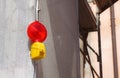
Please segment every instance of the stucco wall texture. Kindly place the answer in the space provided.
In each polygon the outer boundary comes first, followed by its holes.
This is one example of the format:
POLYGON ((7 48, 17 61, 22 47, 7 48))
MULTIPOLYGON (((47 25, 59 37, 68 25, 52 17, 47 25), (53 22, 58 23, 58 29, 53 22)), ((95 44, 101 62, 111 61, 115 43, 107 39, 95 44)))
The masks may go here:
MULTIPOLYGON (((113 65, 113 57, 112 48, 111 33, 111 26, 110 19, 111 21, 110 16, 110 9, 107 9, 107 10, 103 12, 100 16, 101 24, 101 32, 102 48, 102 52, 103 68, 103 78, 114 78, 113 65)), ((120 41, 120 1, 119 1, 114 4, 115 8, 115 21, 116 25, 115 26, 116 30, 117 48, 118 62, 119 78, 120 78, 120 59, 119 61, 120 57, 120 43, 119 45, 120 41)), ((98 44, 97 39, 98 41, 97 37, 97 33, 96 32, 92 32, 90 33, 89 34, 88 41, 91 46, 98 52, 98 48, 97 47, 98 45, 97 42, 98 44)), ((98 72, 99 73, 98 69, 99 69, 97 60, 95 59, 96 57, 91 51, 90 54, 92 58, 93 61, 92 62, 93 65, 98 72)), ((91 69, 86 69, 86 77, 84 78, 92 78, 92 77, 89 70, 91 69)), ((94 11, 94 15, 96 11, 96 6, 92 4, 90 4, 93 11, 94 11)))
POLYGON ((77 13, 76 2, 78 0, 40 0, 40 8, 41 10, 39 16, 40 14, 40 22, 41 22, 46 26, 48 33, 48 35, 46 41, 44 42, 46 46, 47 52, 47 57, 43 59, 36 62, 36 64, 33 63, 30 57, 29 49, 30 45, 30 42, 27 36, 26 32, 28 24, 29 24, 35 20, 35 0, 0 0, 0 78, 75 78, 79 78, 80 74, 79 63, 79 30, 77 13), (34 66, 36 67, 37 65, 37 69, 35 71, 36 77, 34 75, 34 66))

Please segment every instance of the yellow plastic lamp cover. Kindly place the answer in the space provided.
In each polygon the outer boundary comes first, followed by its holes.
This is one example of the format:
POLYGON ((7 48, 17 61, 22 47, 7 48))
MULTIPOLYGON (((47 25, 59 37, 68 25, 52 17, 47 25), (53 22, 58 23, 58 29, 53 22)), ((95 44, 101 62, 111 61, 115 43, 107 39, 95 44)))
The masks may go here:
POLYGON ((30 53, 31 59, 36 60, 38 60, 46 57, 46 49, 44 43, 39 42, 35 42, 31 45, 31 49, 30 53))

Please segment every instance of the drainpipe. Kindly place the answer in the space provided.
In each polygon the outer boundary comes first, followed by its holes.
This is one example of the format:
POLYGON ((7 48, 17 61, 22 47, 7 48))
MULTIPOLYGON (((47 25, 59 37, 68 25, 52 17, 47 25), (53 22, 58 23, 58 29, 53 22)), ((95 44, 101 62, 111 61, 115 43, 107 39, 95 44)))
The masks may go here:
POLYGON ((97 31, 98 37, 98 49, 99 55, 98 59, 99 63, 99 68, 100 72, 99 70, 100 76, 100 78, 103 78, 103 74, 102 70, 103 72, 102 67, 102 56, 101 43, 101 32, 100 27, 101 23, 100 22, 100 18, 99 9, 97 7, 96 17, 97 21, 96 24, 98 28, 98 33, 97 31))
POLYGON ((114 74, 114 78, 119 78, 118 75, 118 66, 117 57, 117 53, 116 40, 116 35, 115 22, 115 18, 114 9, 114 5, 110 7, 110 11, 111 23, 111 30, 112 42, 112 46, 113 56, 113 60, 114 74))

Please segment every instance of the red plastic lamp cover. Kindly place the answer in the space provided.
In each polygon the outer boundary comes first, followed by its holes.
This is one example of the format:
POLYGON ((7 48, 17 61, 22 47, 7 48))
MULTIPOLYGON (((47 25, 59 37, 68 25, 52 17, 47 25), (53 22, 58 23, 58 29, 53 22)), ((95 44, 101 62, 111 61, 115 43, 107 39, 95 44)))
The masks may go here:
POLYGON ((28 37, 29 37, 31 41, 36 42, 36 41, 41 42, 42 42, 46 39, 47 35, 47 31, 43 24, 42 25, 39 21, 35 21, 29 25, 27 31, 28 37))

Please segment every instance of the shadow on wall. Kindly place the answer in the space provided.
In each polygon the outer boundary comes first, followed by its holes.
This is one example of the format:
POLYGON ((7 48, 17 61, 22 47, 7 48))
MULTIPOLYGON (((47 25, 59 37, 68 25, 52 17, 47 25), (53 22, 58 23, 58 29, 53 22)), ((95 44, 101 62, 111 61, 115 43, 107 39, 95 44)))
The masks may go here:
POLYGON ((47 3, 48 3, 48 7, 50 18, 51 26, 53 35, 53 39, 55 48, 56 57, 58 68, 59 73, 60 77, 58 78, 81 78, 77 76, 81 73, 77 71, 77 65, 80 65, 76 63, 77 59, 79 55, 79 35, 78 37, 79 33, 78 34, 79 30, 80 29, 76 29, 78 28, 77 22, 77 18, 76 1, 78 0, 51 0, 53 1, 48 0, 47 3))

